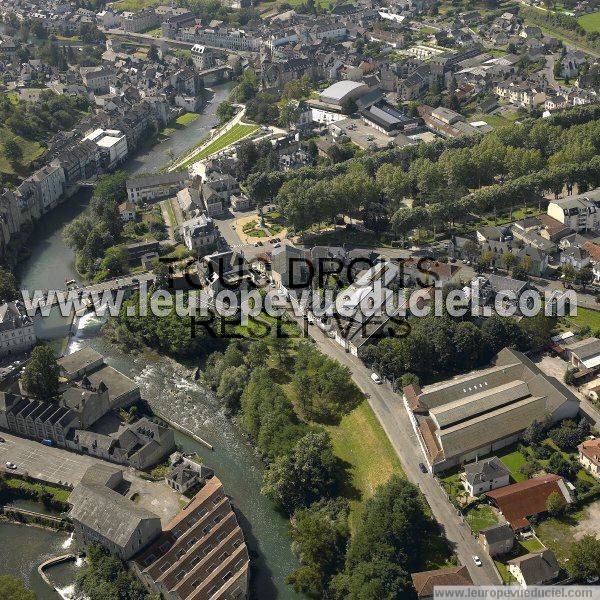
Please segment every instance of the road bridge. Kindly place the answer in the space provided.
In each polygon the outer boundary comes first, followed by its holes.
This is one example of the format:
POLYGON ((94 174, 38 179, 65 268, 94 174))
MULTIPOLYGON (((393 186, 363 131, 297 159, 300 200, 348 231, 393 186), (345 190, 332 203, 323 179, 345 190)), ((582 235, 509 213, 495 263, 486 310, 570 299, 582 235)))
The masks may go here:
POLYGON ((38 308, 40 308, 57 305, 64 305, 69 302, 77 300, 84 304, 87 302, 96 302, 102 300, 103 294, 110 292, 115 293, 121 290, 130 293, 140 288, 140 284, 145 284, 149 287, 154 281, 155 277, 152 271, 149 271, 133 275, 129 275, 116 278, 88 286, 72 287, 66 290, 47 290, 43 291, 43 297, 38 304, 38 308))

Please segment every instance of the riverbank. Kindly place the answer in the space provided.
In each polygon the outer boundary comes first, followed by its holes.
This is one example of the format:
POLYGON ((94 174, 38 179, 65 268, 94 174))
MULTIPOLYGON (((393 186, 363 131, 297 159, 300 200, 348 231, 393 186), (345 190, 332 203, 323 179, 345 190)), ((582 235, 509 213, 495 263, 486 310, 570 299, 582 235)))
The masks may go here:
MULTIPOLYGON (((69 339, 69 353, 87 345, 102 353, 109 364, 131 377, 140 385, 142 394, 154 411, 176 422, 214 446, 214 453, 181 432, 175 432, 175 439, 185 452, 195 452, 204 458, 207 465, 214 469, 235 506, 252 559, 252 597, 262 600, 294 600, 300 597, 283 582, 286 575, 298 567, 298 562, 291 551, 288 523, 260 493, 263 464, 247 445, 244 433, 223 415, 220 404, 206 388, 188 377, 189 370, 153 353, 126 355, 98 334, 102 320, 90 313, 78 320, 74 334, 69 339)), ((74 269, 74 255, 62 239, 62 228, 85 209, 88 201, 64 203, 40 223, 32 236, 31 257, 20 265, 18 272, 22 287, 30 290, 62 288, 65 280, 74 278, 79 281, 74 269)), ((128 166, 132 174, 153 171, 170 160, 165 150, 178 145, 177 154, 192 146, 217 123, 216 110, 219 102, 228 96, 231 84, 215 87, 215 95, 205 112, 183 129, 176 130, 169 140, 137 156, 128 166)), ((36 332, 44 339, 62 339, 69 330, 69 323, 54 309, 48 318, 36 320, 36 332)), ((8 546, 0 544, 0 564, 4 564, 10 550, 8 546)), ((55 595, 37 596, 42 600, 55 599, 55 595)), ((65 576, 64 585, 69 586, 73 580, 65 576)), ((50 573, 53 581, 55 569, 50 573)))

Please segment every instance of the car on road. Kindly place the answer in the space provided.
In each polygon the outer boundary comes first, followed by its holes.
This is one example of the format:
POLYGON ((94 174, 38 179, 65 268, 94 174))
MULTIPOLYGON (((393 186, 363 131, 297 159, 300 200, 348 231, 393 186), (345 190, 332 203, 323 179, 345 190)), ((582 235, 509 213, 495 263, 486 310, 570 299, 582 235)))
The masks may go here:
POLYGON ((473 560, 474 564, 478 567, 480 567, 482 566, 482 562, 478 555, 473 555, 473 560))
POLYGON ((373 372, 371 375, 371 379, 378 385, 382 384, 383 383, 379 375, 378 374, 373 372))
POLYGON ((7 461, 6 464, 6 466, 8 469, 15 470, 17 469, 17 466, 13 463, 9 461, 7 461))
POLYGON ((426 474, 428 471, 424 463, 420 462, 419 465, 419 467, 422 473, 426 474))
POLYGON ((2 437, 0 437, 0 443, 5 443, 5 439, 2 437))

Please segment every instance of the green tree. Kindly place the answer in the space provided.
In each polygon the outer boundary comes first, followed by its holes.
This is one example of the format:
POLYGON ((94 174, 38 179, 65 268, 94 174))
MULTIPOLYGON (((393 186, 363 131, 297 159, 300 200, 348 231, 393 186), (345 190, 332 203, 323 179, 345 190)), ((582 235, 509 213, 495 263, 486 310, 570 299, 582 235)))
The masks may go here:
POLYGON ((39 400, 50 401, 57 399, 59 392, 59 368, 54 351, 50 346, 43 344, 35 347, 32 352, 31 357, 24 370, 21 380, 23 386, 27 393, 39 400))
POLYGON ((19 295, 19 291, 16 279, 13 273, 6 269, 0 267, 0 304, 2 304, 17 299, 19 295))
POLYGON ((343 568, 346 546, 350 533, 348 523, 348 515, 349 511, 347 501, 342 499, 320 500, 308 508, 296 511, 291 520, 292 547, 302 566, 287 577, 286 581, 293 586, 295 591, 311 598, 320 599, 325 596, 331 577, 343 568))
POLYGON ((219 105, 216 112, 218 118, 221 125, 227 122, 232 119, 235 113, 235 110, 231 102, 227 100, 223 100, 219 105))
POLYGON ((580 582, 600 576, 600 539, 589 534, 572 543, 569 549, 569 559, 566 565, 566 569, 571 577, 580 582))
POLYGON ((557 492, 552 492, 548 497, 546 503, 546 509, 549 514, 554 517, 558 517, 564 512, 565 504, 564 498, 557 492))
POLYGON ((36 600, 36 595, 32 591, 26 588, 23 581, 7 574, 0 575, 0 597, 4 600, 36 600))
POLYGON ((126 251, 123 247, 113 246, 115 247, 108 248, 102 261, 102 267, 110 277, 116 277, 124 274, 129 271, 128 260, 128 256, 126 251))
POLYGON ((329 434, 323 431, 309 433, 298 441, 291 454, 277 457, 264 473, 262 492, 274 502, 279 509, 289 515, 298 509, 303 508, 318 500, 333 496, 340 474, 340 467, 339 460, 334 456, 331 440, 329 434))
POLYGON ((240 400, 243 392, 248 381, 249 375, 245 366, 241 365, 236 367, 232 366, 226 368, 222 371, 219 384, 216 393, 217 397, 224 402, 226 412, 231 413, 237 412, 240 406, 240 400))
POLYGON ((334 597, 339 600, 345 599, 358 600, 375 598, 389 600, 406 597, 413 593, 409 573, 420 569, 425 548, 432 543, 437 533, 435 524, 430 517, 422 496, 418 488, 403 478, 393 475, 386 484, 380 485, 366 504, 359 525, 349 544, 344 572, 332 580, 331 587, 334 597))
POLYGON ((23 158, 23 153, 21 147, 13 138, 9 138, 4 141, 3 146, 3 153, 9 162, 13 164, 19 163, 23 158))

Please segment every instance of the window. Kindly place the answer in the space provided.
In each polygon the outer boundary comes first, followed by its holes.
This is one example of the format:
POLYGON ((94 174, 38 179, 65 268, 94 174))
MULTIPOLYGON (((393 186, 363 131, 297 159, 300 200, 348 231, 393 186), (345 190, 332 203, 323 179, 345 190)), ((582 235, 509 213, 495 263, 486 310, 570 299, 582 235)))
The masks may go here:
POLYGON ((163 573, 170 568, 171 564, 167 561, 160 566, 159 570, 162 574, 163 573))

